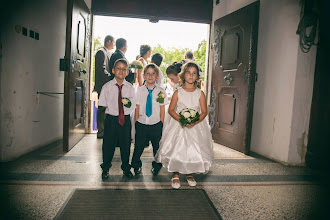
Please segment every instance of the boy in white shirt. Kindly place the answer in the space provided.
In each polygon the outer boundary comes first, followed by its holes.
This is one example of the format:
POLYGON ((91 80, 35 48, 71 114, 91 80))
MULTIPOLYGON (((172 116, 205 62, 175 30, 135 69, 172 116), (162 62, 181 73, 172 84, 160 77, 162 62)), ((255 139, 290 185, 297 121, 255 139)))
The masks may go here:
POLYGON ((105 84, 102 88, 98 105, 106 107, 106 116, 104 124, 104 133, 102 151, 103 162, 101 165, 102 171, 102 180, 109 178, 109 170, 112 165, 111 163, 113 158, 116 146, 119 144, 122 164, 121 168, 125 177, 130 178, 134 175, 130 172, 131 167, 129 163, 131 139, 131 125, 130 114, 135 108, 135 89, 130 83, 125 80, 125 78, 128 74, 128 61, 125 59, 118 59, 115 63, 111 73, 115 74, 114 79, 105 84))
MULTIPOLYGON (((144 72, 143 76, 145 80, 145 84, 143 86, 139 87, 136 93, 135 126, 136 130, 135 139, 135 146, 131 165, 133 166, 135 175, 138 176, 141 172, 142 162, 140 158, 142 154, 145 147, 145 143, 151 141, 153 148, 153 155, 155 156, 159 147, 159 142, 161 138, 163 125, 165 114, 165 105, 168 104, 168 99, 165 91, 163 88, 156 84, 156 81, 159 77, 159 68, 154 64, 149 64, 144 68, 144 72)), ((152 169, 151 171, 156 177, 163 164, 153 161, 152 163, 152 169)))

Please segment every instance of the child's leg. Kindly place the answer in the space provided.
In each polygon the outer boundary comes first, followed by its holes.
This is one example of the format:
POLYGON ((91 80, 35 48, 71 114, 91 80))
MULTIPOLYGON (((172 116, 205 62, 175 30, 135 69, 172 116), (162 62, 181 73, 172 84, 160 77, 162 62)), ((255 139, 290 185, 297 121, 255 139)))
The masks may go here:
MULTIPOLYGON (((153 147, 153 155, 155 156, 159 148, 159 143, 161 139, 162 135, 163 122, 162 124, 161 120, 159 123, 155 124, 149 132, 149 136, 153 147)), ((157 172, 156 176, 157 175, 162 166, 162 164, 155 161, 153 161, 152 164, 153 167, 157 172)))
POLYGON ((129 115, 125 115, 125 124, 122 126, 117 122, 118 125, 117 128, 118 143, 120 147, 121 160, 122 162, 121 168, 124 172, 129 171, 131 167, 129 163, 130 152, 131 140, 131 124, 130 117, 129 115))
POLYGON ((142 162, 140 158, 144 150, 145 144, 145 143, 147 140, 146 130, 146 126, 145 125, 138 122, 136 122, 135 127, 136 125, 135 144, 134 151, 132 159, 132 167, 135 169, 142 167, 142 162))
POLYGON ((102 170, 106 172, 109 170, 112 165, 111 163, 112 161, 115 150, 117 139, 115 121, 115 117, 108 115, 107 114, 105 119, 104 126, 104 134, 102 148, 102 154, 103 162, 101 165, 102 170))

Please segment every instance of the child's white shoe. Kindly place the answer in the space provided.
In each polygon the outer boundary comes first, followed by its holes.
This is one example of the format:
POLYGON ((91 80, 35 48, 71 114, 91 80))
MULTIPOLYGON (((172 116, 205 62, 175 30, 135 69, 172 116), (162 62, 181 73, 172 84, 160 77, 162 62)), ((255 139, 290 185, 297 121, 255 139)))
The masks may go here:
POLYGON ((172 188, 177 189, 179 189, 181 187, 180 182, 173 182, 173 180, 179 180, 179 178, 177 177, 173 177, 171 180, 172 188))
POLYGON ((197 185, 197 183, 193 177, 194 176, 186 176, 187 181, 189 185, 189 186, 193 187, 197 185))

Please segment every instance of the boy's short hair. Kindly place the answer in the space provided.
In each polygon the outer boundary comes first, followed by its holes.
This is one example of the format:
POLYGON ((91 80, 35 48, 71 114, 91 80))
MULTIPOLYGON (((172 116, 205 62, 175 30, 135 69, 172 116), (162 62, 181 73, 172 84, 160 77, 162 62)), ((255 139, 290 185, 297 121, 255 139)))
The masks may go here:
POLYGON ((113 67, 114 69, 116 67, 117 63, 122 63, 128 67, 128 61, 126 59, 122 58, 117 60, 116 60, 113 67))
POLYGON ((163 58, 162 54, 158 53, 156 53, 152 55, 151 60, 152 61, 159 67, 161 65, 163 58))
POLYGON ((159 69, 155 64, 151 63, 149 64, 144 67, 144 71, 143 74, 146 74, 147 69, 152 68, 154 69, 157 75, 159 75, 159 69))
POLYGON ((117 50, 124 48, 122 47, 126 46, 127 42, 124 38, 120 38, 116 40, 116 49, 119 49, 117 50))
POLYGON ((114 39, 114 37, 110 35, 107 35, 104 40, 104 47, 108 41, 113 41, 114 39))

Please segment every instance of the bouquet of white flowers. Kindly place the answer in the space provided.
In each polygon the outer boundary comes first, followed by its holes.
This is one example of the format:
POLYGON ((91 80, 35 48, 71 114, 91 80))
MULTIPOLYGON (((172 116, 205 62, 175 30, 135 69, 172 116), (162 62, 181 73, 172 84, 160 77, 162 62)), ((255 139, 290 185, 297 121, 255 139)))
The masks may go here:
POLYGON ((129 66, 130 69, 131 67, 131 71, 135 73, 136 73, 137 69, 143 69, 143 65, 140 61, 136 60, 135 60, 131 62, 129 66))
POLYGON ((182 126, 185 126, 187 124, 191 124, 197 121, 198 121, 200 116, 198 112, 192 109, 188 109, 188 108, 183 110, 179 113, 180 119, 181 120, 179 120, 182 126))

